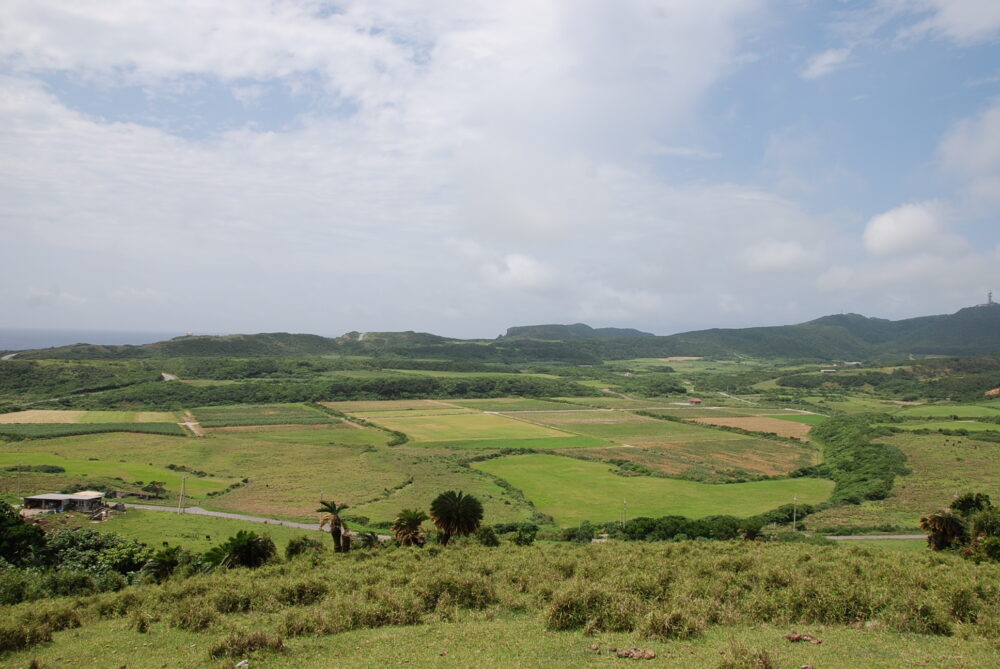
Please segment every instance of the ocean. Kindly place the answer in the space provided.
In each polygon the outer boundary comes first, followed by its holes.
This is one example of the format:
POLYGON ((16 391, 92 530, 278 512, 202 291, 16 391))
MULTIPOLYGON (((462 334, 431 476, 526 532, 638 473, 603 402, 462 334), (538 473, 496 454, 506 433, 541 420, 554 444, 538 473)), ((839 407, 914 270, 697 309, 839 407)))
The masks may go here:
POLYGON ((127 344, 138 345, 162 341, 187 334, 183 332, 147 332, 108 330, 73 330, 0 328, 0 350, 22 350, 55 347, 81 343, 108 345, 118 345, 127 344))

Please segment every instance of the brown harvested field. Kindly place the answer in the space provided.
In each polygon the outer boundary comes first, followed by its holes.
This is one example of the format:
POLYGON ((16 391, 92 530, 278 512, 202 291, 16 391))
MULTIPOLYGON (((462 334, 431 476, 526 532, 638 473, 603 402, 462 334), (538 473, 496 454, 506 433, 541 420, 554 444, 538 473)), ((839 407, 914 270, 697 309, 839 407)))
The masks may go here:
POLYGON ((12 413, 0 414, 0 423, 5 424, 40 423, 77 423, 85 415, 85 411, 34 410, 26 410, 12 413))
POLYGON ((398 411, 428 409, 437 409, 446 408, 457 409, 462 408, 439 400, 388 400, 376 401, 358 401, 320 402, 319 404, 328 408, 347 413, 394 410, 398 411))
POLYGON ((783 437, 794 438, 806 441, 808 432, 812 429, 810 425, 763 416, 754 416, 752 417, 708 417, 692 418, 691 420, 702 424, 738 428, 756 432, 773 433, 783 437))
POLYGON ((806 466, 815 464, 818 460, 816 451, 807 448, 765 439, 747 438, 741 439, 722 439, 715 441, 664 443, 640 443, 601 448, 577 449, 564 449, 556 452, 577 457, 581 456, 598 460, 622 459, 668 475, 682 475, 709 480, 728 480, 741 473, 755 475, 778 475, 806 466))

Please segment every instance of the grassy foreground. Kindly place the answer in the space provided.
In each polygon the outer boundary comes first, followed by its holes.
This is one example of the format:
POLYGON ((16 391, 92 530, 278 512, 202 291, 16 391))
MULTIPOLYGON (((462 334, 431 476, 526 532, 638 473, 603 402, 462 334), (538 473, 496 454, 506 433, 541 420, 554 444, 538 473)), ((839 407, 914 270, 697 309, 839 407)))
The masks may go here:
POLYGON ((236 569, 101 595, 40 601, 0 609, 0 639, 11 649, 20 637, 26 647, 0 656, 3 666, 22 667, 35 660, 42 666, 73 666, 222 667, 250 657, 254 667, 301 667, 413 665, 470 666, 574 666, 618 662, 606 649, 636 646, 654 651, 671 666, 700 667, 820 666, 825 667, 993 667, 1000 628, 1000 565, 977 565, 948 554, 905 555, 862 548, 785 544, 684 542, 658 545, 608 544, 486 548, 472 545, 354 552, 346 556, 314 555, 252 571, 236 569), (781 636, 794 628, 823 639, 823 644, 791 643, 781 636))

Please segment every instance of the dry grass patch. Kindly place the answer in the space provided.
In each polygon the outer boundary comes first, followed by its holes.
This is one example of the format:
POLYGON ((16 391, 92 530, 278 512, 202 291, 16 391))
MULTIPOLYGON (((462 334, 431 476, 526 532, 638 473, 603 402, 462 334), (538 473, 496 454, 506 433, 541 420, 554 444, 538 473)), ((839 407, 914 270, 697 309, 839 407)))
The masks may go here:
POLYGON ((755 432, 773 433, 783 437, 794 438, 806 441, 808 433, 811 429, 811 425, 762 416, 752 417, 707 417, 691 418, 695 421, 702 424, 738 428, 755 432))
POLYGON ((0 423, 5 424, 55 423, 77 423, 88 412, 82 411, 37 410, 28 410, 3 414, 0 414, 0 423))
POLYGON ((319 404, 328 408, 348 414, 359 412, 380 411, 396 410, 401 411, 409 410, 449 408, 454 409, 461 407, 446 402, 435 400, 380 400, 376 401, 356 401, 320 402, 319 404))

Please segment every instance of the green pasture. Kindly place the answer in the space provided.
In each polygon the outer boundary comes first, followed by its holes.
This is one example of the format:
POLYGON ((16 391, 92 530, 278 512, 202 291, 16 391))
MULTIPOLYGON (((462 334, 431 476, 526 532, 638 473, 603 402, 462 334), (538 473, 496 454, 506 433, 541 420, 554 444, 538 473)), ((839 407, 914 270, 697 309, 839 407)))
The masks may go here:
POLYGON ((531 414, 530 421, 591 437, 615 441, 658 441, 674 443, 715 440, 738 439, 743 435, 730 432, 678 422, 654 419, 626 412, 595 412, 578 414, 570 413, 549 413, 531 414))
POLYGON ((188 550, 203 552, 243 529, 270 536, 281 551, 290 539, 304 534, 323 541, 325 533, 277 525, 182 513, 130 509, 122 514, 115 514, 107 522, 87 526, 103 532, 114 532, 158 548, 165 541, 173 546, 179 545, 188 550))
POLYGON ((846 413, 883 412, 891 413, 899 410, 900 405, 891 401, 868 396, 843 394, 835 396, 808 396, 803 399, 818 406, 846 413))
POLYGON ((460 407, 450 408, 442 406, 437 408, 392 410, 376 411, 353 411, 350 415, 372 421, 377 421, 382 418, 386 418, 416 416, 438 416, 481 413, 473 409, 460 407))
POLYGON ((828 419, 828 417, 820 414, 803 414, 795 413, 793 414, 767 414, 767 417, 775 418, 788 421, 801 423, 809 425, 817 425, 822 423, 828 419))
POLYGON ((190 410, 198 421, 205 427, 248 426, 258 425, 334 423, 340 420, 314 407, 301 404, 268 404, 266 405, 241 405, 198 407, 190 410))
POLYGON ((839 544, 846 547, 863 548, 869 548, 900 553, 925 554, 929 551, 926 539, 895 539, 887 540, 865 539, 851 540, 840 541, 839 544))
POLYGON ((128 432, 167 435, 178 437, 183 437, 187 436, 183 429, 176 423, 60 423, 9 423, 0 425, 0 436, 4 435, 17 438, 30 439, 44 439, 76 435, 118 432, 128 432))
MULTIPOLYGON (((178 472, 156 465, 105 459, 95 460, 81 459, 35 450, 32 451, 10 452, 0 453, 0 469, 21 464, 28 465, 56 465, 65 468, 66 473, 61 476, 77 479, 84 483, 87 478, 119 479, 128 483, 136 481, 148 482, 154 480, 164 482, 167 489, 175 494, 180 490, 183 472, 178 472)), ((203 498, 210 492, 221 490, 236 480, 219 477, 201 477, 187 475, 186 492, 196 498, 203 498)), ((1 473, 8 477, 17 476, 12 472, 1 473)), ((67 449, 72 454, 74 449, 67 449)))
POLYGON ((451 371, 396 369, 387 369, 386 371, 401 375, 412 375, 433 377, 454 378, 515 378, 532 377, 552 379, 556 379, 563 378, 556 375, 541 373, 491 372, 469 372, 451 371))
POLYGON ((621 477, 612 473, 608 465, 551 455, 532 454, 506 457, 475 463, 475 468, 501 478, 522 491, 538 510, 551 515, 562 525, 576 525, 583 521, 604 522, 620 519, 624 500, 630 517, 676 515, 694 518, 720 514, 747 516, 763 512, 791 502, 796 496, 800 503, 819 503, 829 498, 834 482, 821 479, 801 478, 721 485, 702 484, 683 480, 647 477, 621 477))
POLYGON ((490 399, 449 400, 450 404, 486 412, 534 411, 557 410, 570 410, 578 407, 568 403, 526 398, 498 398, 490 399))
POLYGON ((417 442, 433 442, 478 439, 525 439, 573 436, 566 432, 498 415, 496 414, 468 414, 433 416, 401 416, 377 419, 377 424, 387 428, 405 433, 417 442))
POLYGON ((1000 424, 996 423, 987 423, 970 420, 963 420, 914 421, 907 421, 903 423, 892 423, 887 426, 910 431, 924 429, 935 431, 942 430, 966 430, 971 432, 980 431, 993 431, 1000 432, 1000 424))
POLYGON ((582 397, 560 398, 571 404, 596 408, 631 409, 631 410, 658 407, 668 407, 675 406, 674 403, 682 400, 676 399, 632 399, 610 396, 600 397, 582 397))
POLYGON ((1000 407, 996 408, 985 405, 923 405, 907 407, 899 411, 897 415, 904 418, 924 417, 929 418, 948 418, 954 415, 960 418, 974 418, 991 417, 1000 418, 1000 407))

